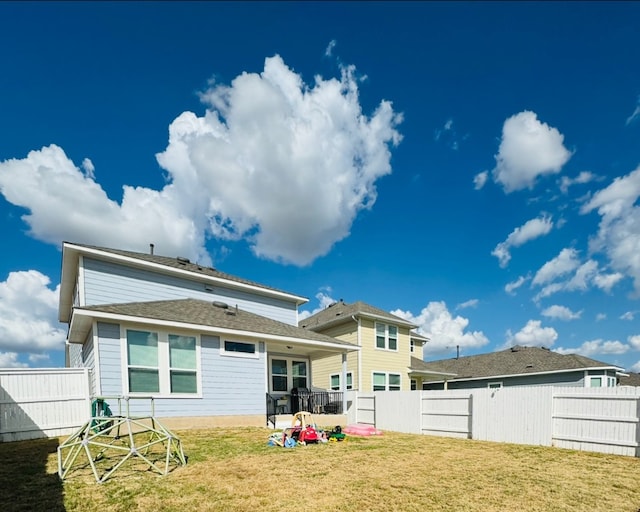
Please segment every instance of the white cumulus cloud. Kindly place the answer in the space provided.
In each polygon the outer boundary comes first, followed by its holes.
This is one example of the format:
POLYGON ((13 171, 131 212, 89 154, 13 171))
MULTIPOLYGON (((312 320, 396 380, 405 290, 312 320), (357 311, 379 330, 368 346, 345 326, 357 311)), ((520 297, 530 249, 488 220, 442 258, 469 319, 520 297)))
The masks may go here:
POLYGON ((530 111, 524 111, 507 119, 503 125, 502 138, 498 153, 496 157, 496 166, 492 173, 494 181, 502 186, 506 193, 527 188, 533 188, 537 178, 544 175, 558 173, 571 156, 571 152, 564 147, 564 137, 557 129, 539 121, 536 114, 530 111))
POLYGON ((634 283, 636 295, 640 296, 640 207, 635 206, 640 196, 640 166, 627 175, 616 178, 609 186, 595 193, 591 199, 582 206, 581 213, 586 214, 596 210, 601 217, 597 235, 590 240, 590 249, 595 252, 603 252, 609 259, 611 267, 614 271, 632 279, 634 283))
POLYGON ((396 128, 402 120, 388 101, 381 101, 371 116, 362 113, 354 67, 343 67, 340 78, 324 79, 318 76, 310 87, 277 56, 266 58, 263 73, 242 73, 228 85, 214 85, 200 96, 207 108, 202 116, 184 111, 169 127, 169 145, 156 158, 167 174, 167 185, 161 190, 125 185, 121 205, 110 199, 94 178, 96 169, 88 158, 83 161, 82 168, 77 167, 56 144, 29 153, 25 159, 0 161, 0 191, 8 201, 29 211, 23 217, 33 238, 57 245, 63 240, 144 251, 154 242, 158 254, 185 256, 207 265, 211 260, 203 245, 210 236, 223 240, 245 239, 258 257, 303 266, 326 254, 335 243, 347 237, 358 212, 371 208, 377 199, 376 180, 391 173, 390 148, 400 143, 402 137, 396 128))
POLYGON ((597 355, 619 355, 628 352, 629 346, 617 340, 607 340, 597 339, 595 340, 587 341, 578 347, 565 349, 566 348, 557 348, 556 351, 562 354, 577 354, 592 358, 597 355))
POLYGON ((540 320, 529 320, 525 326, 520 331, 513 333, 509 329, 506 334, 506 342, 502 348, 508 348, 516 345, 534 347, 544 347, 548 348, 552 346, 558 338, 558 334, 556 330, 550 327, 543 327, 540 320))
MULTIPOLYGON (((0 351, 7 352, 2 358, 10 363, 13 359, 12 353, 40 354, 45 351, 63 349, 66 333, 57 319, 59 286, 54 289, 50 289, 50 279, 36 270, 10 272, 5 282, 0 282, 0 351)), ((15 359, 13 366, 20 365, 15 359)))
POLYGON ((458 345, 461 350, 465 348, 479 348, 489 343, 488 338, 480 331, 466 331, 470 320, 460 316, 453 317, 444 302, 430 302, 417 316, 409 311, 395 310, 390 313, 405 319, 419 326, 418 330, 431 340, 424 347, 424 355, 441 354, 455 349, 458 345))
POLYGON ((581 318, 582 311, 574 312, 568 308, 564 306, 556 305, 552 305, 541 312, 542 315, 546 317, 551 318, 563 320, 573 320, 581 318))
POLYGON ((518 247, 530 241, 545 235, 549 233, 553 227, 553 223, 550 217, 545 217, 531 219, 521 226, 516 228, 510 233, 505 241, 498 244, 494 249, 491 254, 498 258, 500 267, 505 268, 511 259, 510 249, 513 247, 518 247))

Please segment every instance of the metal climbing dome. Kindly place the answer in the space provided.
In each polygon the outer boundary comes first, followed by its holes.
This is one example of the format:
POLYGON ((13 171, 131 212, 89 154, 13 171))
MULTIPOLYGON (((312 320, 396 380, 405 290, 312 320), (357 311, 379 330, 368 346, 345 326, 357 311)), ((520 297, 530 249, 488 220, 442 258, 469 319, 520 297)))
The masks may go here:
POLYGON ((142 469, 155 471, 161 475, 167 475, 171 470, 188 463, 180 439, 163 425, 154 417, 155 411, 153 397, 100 396, 92 400, 91 418, 79 429, 57 448, 59 477, 63 480, 71 473, 90 467, 98 483, 103 483, 119 469, 125 466, 135 470, 142 469), (130 400, 149 400, 151 415, 131 416, 130 400), (118 414, 113 416, 107 400, 118 400, 118 414), (123 414, 123 401, 126 406, 123 414))

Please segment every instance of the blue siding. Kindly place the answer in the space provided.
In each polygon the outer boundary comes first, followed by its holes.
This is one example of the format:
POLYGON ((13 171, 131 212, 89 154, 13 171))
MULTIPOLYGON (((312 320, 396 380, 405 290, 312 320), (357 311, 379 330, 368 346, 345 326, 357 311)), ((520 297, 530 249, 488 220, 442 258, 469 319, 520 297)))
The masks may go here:
POLYGON ((297 305, 293 302, 267 297, 249 292, 215 286, 212 293, 204 290, 204 280, 200 281, 166 275, 93 259, 84 256, 84 297, 85 305, 92 305, 192 298, 210 301, 222 301, 247 311, 297 326, 297 305))
MULTIPOLYGON (((201 374, 202 398, 159 398, 154 400, 155 415, 161 417, 182 417, 242 415, 266 414, 265 399, 265 373, 266 355, 264 342, 259 342, 259 358, 247 358, 224 356, 220 354, 220 341, 218 337, 201 335, 201 374)), ((123 366, 120 347, 120 325, 99 323, 99 356, 101 368, 102 396, 119 396, 123 394, 122 385, 123 366)), ((148 402, 144 400, 132 400, 130 404, 130 415, 147 415, 151 413, 148 402)), ((111 410, 115 413, 118 409, 117 401, 110 401, 111 410)))
POLYGON ((121 353, 120 330, 119 324, 105 323, 98 323, 98 356, 100 368, 101 392, 102 395, 122 395, 122 370, 121 353))
POLYGON ((83 366, 89 369, 90 375, 89 382, 91 395, 96 395, 96 374, 95 355, 93 339, 93 334, 90 330, 84 344, 82 345, 81 350, 82 366, 83 366))

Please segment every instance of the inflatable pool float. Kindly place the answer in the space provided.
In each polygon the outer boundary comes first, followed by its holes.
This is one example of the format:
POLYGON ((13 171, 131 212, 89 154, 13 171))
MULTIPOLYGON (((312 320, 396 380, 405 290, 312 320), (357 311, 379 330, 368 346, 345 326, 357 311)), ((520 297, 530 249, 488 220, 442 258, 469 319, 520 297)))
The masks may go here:
POLYGON ((346 434, 360 436, 382 435, 382 431, 378 430, 372 425, 360 424, 353 424, 345 427, 341 430, 346 434))

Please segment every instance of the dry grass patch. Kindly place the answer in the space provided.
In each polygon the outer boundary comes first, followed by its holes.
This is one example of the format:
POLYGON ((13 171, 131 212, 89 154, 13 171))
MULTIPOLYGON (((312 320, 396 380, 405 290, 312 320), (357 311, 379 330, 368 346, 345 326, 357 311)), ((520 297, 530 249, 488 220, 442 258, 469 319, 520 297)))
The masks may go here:
POLYGON ((166 476, 125 466, 104 484, 97 484, 89 469, 75 472, 63 483, 57 481, 56 440, 0 444, 0 489, 0 510, 57 511, 173 511, 188 512, 221 511, 430 511, 497 512, 523 510, 534 512, 589 511, 637 512, 640 508, 640 459, 558 449, 401 434, 387 432, 383 436, 366 438, 349 437, 347 441, 287 449, 267 446, 268 429, 243 428, 179 431, 189 463, 166 476))

